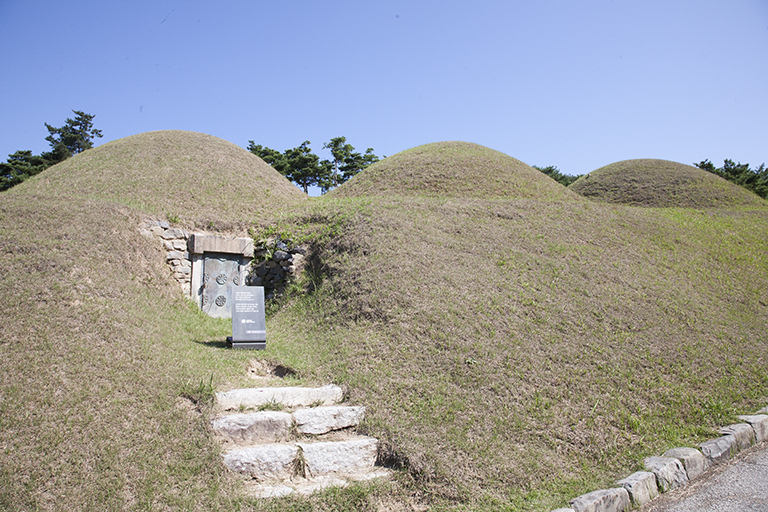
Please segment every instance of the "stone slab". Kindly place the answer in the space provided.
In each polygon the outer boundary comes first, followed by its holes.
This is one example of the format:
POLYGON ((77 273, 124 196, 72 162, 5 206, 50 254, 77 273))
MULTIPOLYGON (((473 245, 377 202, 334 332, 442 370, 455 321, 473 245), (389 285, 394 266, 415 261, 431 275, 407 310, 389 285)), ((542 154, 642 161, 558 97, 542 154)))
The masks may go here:
POLYGON ((747 423, 742 423, 738 424, 733 424, 721 428, 719 432, 723 435, 734 435, 736 439, 736 443, 738 451, 743 451, 749 449, 754 444, 755 438, 755 432, 751 425, 747 423))
POLYGON ((646 471, 638 471, 627 477, 618 481, 617 484, 627 490, 631 502, 634 507, 639 507, 649 502, 659 495, 659 490, 656 477, 654 473, 646 471))
POLYGON ((738 416, 739 419, 751 425, 756 435, 756 442, 760 443, 768 440, 768 415, 764 414, 759 414, 757 415, 744 415, 738 416))
POLYGON ((300 433, 318 435, 327 433, 336 430, 357 426, 362 420, 364 416, 365 407, 359 406, 328 406, 306 409, 302 409, 298 410, 293 413, 293 419, 300 433))
POLYGON ((687 474, 682 464, 678 459, 670 457, 649 457, 644 460, 644 465, 647 470, 652 472, 656 477, 659 490, 663 493, 687 485, 688 481, 687 474))
POLYGON ((286 479, 292 476, 293 463, 298 453, 298 447, 285 444, 265 444, 230 451, 223 456, 224 464, 231 470, 242 473, 246 473, 257 479, 286 479))
POLYGON ((664 457, 670 457, 678 459, 682 464, 687 474, 688 480, 692 480, 702 475, 708 467, 708 463, 706 459, 700 451, 693 448, 686 447, 672 448, 663 454, 664 457))
POLYGON ((357 439, 347 441, 308 443, 297 443, 302 450, 304 458, 310 471, 312 477, 333 473, 337 473, 343 475, 368 472, 373 470, 375 465, 378 447, 378 440, 370 437, 362 437, 357 439))
POLYGON ((195 233, 190 235, 189 242, 190 253, 198 254, 202 254, 206 252, 239 254, 252 259, 254 254, 253 240, 249 238, 236 238, 195 233))
POLYGON ((733 435, 727 435, 700 444, 701 451, 710 465, 717 465, 730 459, 738 452, 736 437, 733 435))
POLYGON ((621 488, 607 489, 595 491, 585 494, 574 499, 570 502, 572 509, 576 512, 622 512, 630 509, 631 505, 627 490, 622 487, 621 488))
POLYGON ((339 387, 332 384, 318 388, 289 387, 255 388, 237 389, 225 392, 216 393, 216 400, 221 407, 226 410, 238 409, 242 406, 246 408, 254 408, 271 403, 277 403, 289 408, 316 405, 334 405, 343 399, 343 390, 339 387))
POLYGON ((214 432, 236 443, 271 443, 284 440, 289 436, 292 425, 291 413, 275 411, 262 411, 248 414, 234 414, 221 417, 211 422, 214 432))

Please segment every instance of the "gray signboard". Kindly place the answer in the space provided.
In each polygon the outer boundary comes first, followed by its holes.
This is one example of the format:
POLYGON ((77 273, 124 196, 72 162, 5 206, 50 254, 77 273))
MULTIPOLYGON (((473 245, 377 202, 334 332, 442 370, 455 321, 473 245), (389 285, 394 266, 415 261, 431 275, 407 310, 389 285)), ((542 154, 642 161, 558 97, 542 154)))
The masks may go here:
POLYGON ((233 348, 256 349, 266 349, 266 327, 264 307, 264 288, 255 286, 237 286, 232 289, 233 300, 232 307, 232 337, 228 338, 233 348))

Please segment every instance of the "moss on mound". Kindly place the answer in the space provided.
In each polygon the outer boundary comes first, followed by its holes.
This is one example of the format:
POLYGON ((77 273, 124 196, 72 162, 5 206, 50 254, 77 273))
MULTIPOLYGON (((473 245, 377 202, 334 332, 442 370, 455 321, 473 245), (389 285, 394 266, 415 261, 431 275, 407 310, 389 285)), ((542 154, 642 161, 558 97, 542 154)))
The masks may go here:
POLYGON ((102 200, 134 207, 144 212, 198 222, 245 221, 306 201, 306 195, 259 158, 240 147, 213 136, 189 131, 169 130, 142 133, 110 142, 72 157, 8 192, 15 193, 68 196, 102 200))
POLYGON ((480 145, 464 142, 453 141, 427 144, 404 151, 378 162, 332 192, 333 195, 345 197, 398 195, 436 197, 572 199, 576 196, 541 172, 512 157, 480 145))
POLYGON ((766 202, 753 193, 718 176, 695 167, 671 161, 655 159, 635 159, 617 162, 603 167, 583 176, 568 188, 581 195, 604 202, 627 204, 645 207, 685 207, 702 208, 744 206, 766 207, 766 202))

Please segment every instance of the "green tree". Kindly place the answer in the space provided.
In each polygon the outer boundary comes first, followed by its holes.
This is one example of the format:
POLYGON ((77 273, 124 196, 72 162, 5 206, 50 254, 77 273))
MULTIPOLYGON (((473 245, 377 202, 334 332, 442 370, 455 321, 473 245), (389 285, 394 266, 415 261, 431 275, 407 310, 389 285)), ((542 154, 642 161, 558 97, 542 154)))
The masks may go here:
POLYGON ((93 121, 94 115, 85 113, 81 111, 72 110, 76 116, 75 119, 67 118, 64 126, 56 128, 46 123, 44 123, 50 135, 45 139, 51 144, 51 151, 42 155, 52 164, 54 164, 81 152, 93 147, 93 143, 92 139, 95 137, 102 137, 102 131, 93 127, 93 121))
POLYGON ((7 162, 0 163, 0 191, 6 190, 45 170, 50 164, 43 156, 37 155, 33 155, 31 150, 19 150, 9 156, 7 162))
POLYGON ((536 166, 532 166, 536 169, 547 175, 560 183, 566 187, 576 181, 580 176, 575 176, 563 174, 559 170, 556 166, 548 166, 543 168, 536 166))
POLYGON ((295 183, 307 193, 310 186, 318 185, 325 177, 329 170, 326 166, 320 164, 319 157, 313 153, 310 147, 310 141, 305 141, 299 146, 285 151, 284 156, 287 167, 287 172, 286 176, 295 183))
POLYGON ((247 150, 259 157, 301 188, 307 193, 310 186, 319 186, 324 193, 344 182, 369 165, 379 160, 372 148, 368 148, 364 154, 354 151, 354 147, 346 143, 346 137, 336 137, 323 145, 323 149, 330 149, 332 156, 332 160, 320 160, 318 156, 313 153, 310 147, 310 141, 304 141, 300 146, 280 152, 262 145, 258 145, 250 139, 247 150))
POLYGON ((324 160, 331 170, 330 174, 326 180, 320 180, 320 185, 323 193, 343 183, 371 164, 376 162, 380 159, 373 152, 373 148, 367 148, 364 154, 355 151, 355 148, 350 144, 346 143, 346 139, 344 136, 333 138, 328 142, 323 144, 323 149, 330 149, 333 159, 331 160, 324 160))
POLYGON ((754 169, 750 168, 749 164, 736 163, 729 159, 724 160, 724 166, 719 168, 707 159, 694 165, 699 168, 722 177, 727 180, 739 185, 755 193, 762 198, 768 198, 768 170, 764 163, 754 169))
POLYGON ((45 123, 49 136, 45 138, 50 143, 51 151, 34 156, 30 150, 20 150, 10 155, 6 163, 0 163, 0 191, 6 190, 41 172, 50 166, 60 162, 73 155, 93 147, 92 137, 102 137, 101 130, 93 128, 93 115, 73 110, 76 115, 75 120, 67 118, 64 126, 57 128, 45 123))
POLYGON ((287 161, 284 154, 276 150, 261 145, 257 145, 250 139, 247 150, 259 157, 274 168, 283 175, 287 177, 288 171, 287 161))
POLYGON ((694 163, 695 166, 703 170, 716 174, 718 174, 717 169, 714 164, 707 159, 703 161, 698 163, 694 163))

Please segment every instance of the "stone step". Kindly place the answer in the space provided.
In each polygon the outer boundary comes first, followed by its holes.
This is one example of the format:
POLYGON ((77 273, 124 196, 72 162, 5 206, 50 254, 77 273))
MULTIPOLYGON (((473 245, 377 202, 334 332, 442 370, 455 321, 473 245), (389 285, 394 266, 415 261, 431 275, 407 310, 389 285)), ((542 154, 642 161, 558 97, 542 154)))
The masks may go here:
POLYGON ((279 404, 285 407, 290 408, 323 405, 334 405, 343 400, 343 392, 340 387, 333 385, 328 385, 319 388, 289 387, 254 388, 238 389, 216 393, 216 399, 220 407, 226 410, 236 410, 241 408, 256 408, 269 404, 279 404))
POLYGON ((273 443, 232 450, 224 455, 223 462, 229 469, 241 473, 246 473, 258 480, 270 479, 274 480, 289 479, 293 476, 293 467, 299 451, 299 446, 273 443))
POLYGON ((293 420, 299 433, 306 434, 321 435, 329 432, 346 428, 358 426, 364 417, 365 407, 361 406, 326 406, 313 408, 296 410, 292 415, 293 420))
POLYGON ((269 498, 285 496, 294 493, 305 495, 331 487, 346 487, 350 482, 371 480, 377 478, 387 478, 391 476, 391 471, 383 468, 377 468, 373 471, 362 474, 340 477, 334 475, 306 480, 300 478, 281 482, 257 482, 252 480, 246 483, 246 488, 251 496, 259 498, 269 498))
POLYGON ((253 413, 232 414, 215 419, 212 423, 212 427, 215 433, 229 440, 239 444, 269 443, 286 440, 289 436, 293 421, 291 414, 286 412, 270 411, 262 411, 253 413))
POLYGON ((296 424, 297 432, 305 434, 319 435, 346 428, 358 426, 364 415, 365 408, 361 406, 326 406, 307 409, 300 409, 292 413, 273 411, 263 411, 252 413, 231 414, 215 419, 212 423, 213 430, 219 435, 239 444, 256 443, 267 443, 285 440, 290 436, 292 425, 296 424))
POLYGON ((245 473, 258 480, 289 480, 296 477, 311 479, 332 475, 343 476, 358 476, 374 471, 378 446, 378 439, 360 436, 350 440, 308 443, 303 442, 287 444, 276 443, 259 445, 232 450, 224 455, 224 464, 233 471, 245 473))
POLYGON ((373 470, 376 462, 378 449, 378 440, 373 437, 361 437, 347 441, 336 441, 309 443, 296 443, 302 450, 310 475, 324 475, 332 473, 346 475, 365 473, 373 470))

